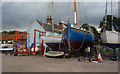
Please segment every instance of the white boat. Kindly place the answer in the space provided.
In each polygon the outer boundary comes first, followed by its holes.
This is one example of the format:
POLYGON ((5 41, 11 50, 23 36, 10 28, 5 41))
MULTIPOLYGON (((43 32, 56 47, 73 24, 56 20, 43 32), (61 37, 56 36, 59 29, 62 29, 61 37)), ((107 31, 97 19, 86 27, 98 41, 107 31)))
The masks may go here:
MULTIPOLYGON (((120 48, 120 33, 117 32, 115 31, 108 31, 105 28, 104 31, 101 33, 101 39, 102 39, 104 45, 111 47, 111 48, 120 48)), ((105 23, 104 26, 106 26, 107 23, 107 1, 106 1, 106 9, 105 9, 105 23)), ((113 21, 113 15, 111 20, 112 20, 113 25, 115 25, 113 21)), ((112 5, 112 1, 111 1, 111 5, 112 5)), ((112 9, 111 9, 111 13, 112 13, 112 9)), ((111 6, 112 7, 112 6, 111 6)), ((111 14, 112 15, 112 14, 111 14)))
POLYGON ((101 32, 101 36, 103 43, 107 43, 116 44, 120 44, 120 33, 110 31, 106 31, 102 33, 101 32))
POLYGON ((46 43, 60 43, 61 39, 61 38, 54 37, 42 36, 42 38, 45 42, 46 43))
POLYGON ((120 33, 109 31, 103 31, 105 32, 101 33, 101 38, 103 42, 103 44, 113 48, 116 47, 114 48, 119 48, 120 46, 120 33))
POLYGON ((58 50, 59 49, 60 41, 61 43, 61 38, 56 37, 52 37, 42 36, 42 38, 48 47, 52 49, 53 50, 58 50))
POLYGON ((13 46, 10 44, 0 44, 0 52, 9 52, 13 51, 13 46))
POLYGON ((58 57, 63 57, 64 56, 64 52, 58 51, 50 51, 44 54, 46 55, 44 56, 56 58, 55 57, 57 58, 58 57))
POLYGON ((52 35, 44 36, 42 36, 42 38, 48 47, 52 49, 50 50, 56 50, 56 52, 59 48, 59 47, 61 40, 61 36, 54 35, 55 28, 54 27, 54 21, 53 8, 53 0, 52 1, 52 35))
POLYGON ((5 52, 9 51, 13 51, 13 48, 0 48, 0 51, 4 52, 7 51, 5 52))

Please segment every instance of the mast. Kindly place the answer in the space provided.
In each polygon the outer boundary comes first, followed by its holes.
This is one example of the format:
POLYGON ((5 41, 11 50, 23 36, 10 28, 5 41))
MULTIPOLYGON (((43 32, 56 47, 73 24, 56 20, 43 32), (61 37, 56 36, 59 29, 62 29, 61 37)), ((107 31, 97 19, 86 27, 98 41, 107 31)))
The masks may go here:
POLYGON ((107 0, 106 0, 106 4, 105 13, 105 20, 104 29, 105 31, 105 27, 107 23, 107 0))
MULTIPOLYGON (((111 20, 113 21, 113 15, 112 4, 112 0, 111 1, 111 18, 112 16, 111 20)), ((112 24, 113 26, 113 23, 112 24)))
POLYGON ((77 20, 77 11, 76 4, 76 0, 74 0, 74 22, 76 29, 78 27, 77 20))
POLYGON ((54 11, 53 4, 53 0, 52 1, 52 35, 54 35, 54 11))

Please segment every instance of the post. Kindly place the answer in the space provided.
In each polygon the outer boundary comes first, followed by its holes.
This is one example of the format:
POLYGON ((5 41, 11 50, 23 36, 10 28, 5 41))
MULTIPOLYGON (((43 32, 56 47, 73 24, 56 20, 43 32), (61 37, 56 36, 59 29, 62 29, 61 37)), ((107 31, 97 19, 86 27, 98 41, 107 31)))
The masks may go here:
MULTIPOLYGON (((43 51, 43 38, 42 40, 42 53, 43 51)), ((44 36, 44 33, 42 31, 42 36, 44 36)))
MULTIPOLYGON (((27 41, 25 41, 25 48, 26 50, 25 54, 28 54, 26 52, 28 52, 27 47, 27 41)), ((25 33, 25 38, 27 38, 27 33, 25 33)))
POLYGON ((53 0, 52 1, 52 35, 54 35, 54 9, 53 4, 53 0))
POLYGON ((112 57, 117 58, 116 50, 117 49, 113 48, 114 56, 112 57))
POLYGON ((36 28, 34 31, 34 51, 33 52, 35 53, 36 41, 36 28))
POLYGON ((45 48, 43 56, 45 56, 46 50, 46 46, 45 44, 45 48))
MULTIPOLYGON (((15 29, 15 39, 17 43, 17 31, 15 29)), ((15 43, 15 47, 17 50, 17 45, 15 43)))

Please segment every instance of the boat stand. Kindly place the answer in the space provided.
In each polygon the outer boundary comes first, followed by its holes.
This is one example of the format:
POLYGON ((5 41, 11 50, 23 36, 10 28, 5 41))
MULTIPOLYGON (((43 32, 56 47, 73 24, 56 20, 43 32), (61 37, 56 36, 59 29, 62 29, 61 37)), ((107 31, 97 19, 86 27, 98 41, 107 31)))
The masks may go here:
MULTIPOLYGON (((23 54, 27 55, 28 54, 29 56, 29 51, 27 47, 27 36, 29 33, 21 31, 15 30, 15 43, 14 56, 17 56, 19 54, 23 54), (17 37, 18 33, 26 34, 25 35, 25 43, 23 48, 22 49, 18 43, 18 35, 17 37), (18 50, 19 50, 19 51, 18 52, 18 50)), ((23 37, 23 36, 22 35, 22 37, 23 37)))
POLYGON ((114 55, 110 57, 111 60, 116 61, 118 60, 118 57, 116 53, 116 48, 113 48, 113 51, 114 55))
POLYGON ((112 57, 117 58, 116 50, 117 49, 113 48, 114 56, 112 57))
POLYGON ((30 46, 30 50, 33 46, 34 50, 30 52, 30 54, 35 53, 35 54, 39 52, 44 52, 43 45, 43 41, 42 39, 42 43, 38 43, 40 44, 40 48, 39 51, 35 51, 35 48, 37 43, 36 42, 36 38, 37 34, 35 33, 39 32, 39 41, 41 36, 45 36, 46 34, 47 33, 36 29, 34 29, 34 43, 30 46))

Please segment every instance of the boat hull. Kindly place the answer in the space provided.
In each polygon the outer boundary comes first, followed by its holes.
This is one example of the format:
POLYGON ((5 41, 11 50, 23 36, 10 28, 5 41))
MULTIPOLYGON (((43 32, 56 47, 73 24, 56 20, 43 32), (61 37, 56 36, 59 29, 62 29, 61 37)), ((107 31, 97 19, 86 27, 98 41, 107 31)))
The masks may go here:
POLYGON ((86 48, 94 45, 94 35, 91 33, 87 31, 82 30, 74 28, 73 29, 70 25, 69 27, 69 23, 68 26, 65 30, 63 36, 63 40, 64 44, 68 44, 69 48, 70 46, 70 51, 74 51, 72 52, 76 51, 80 51, 81 49, 85 49, 86 48))
POLYGON ((70 47, 71 51, 73 51, 86 48, 86 47, 94 45, 94 43, 92 42, 86 41, 85 40, 83 44, 83 41, 74 41, 70 40, 69 43, 70 41, 70 47))
POLYGON ((46 43, 47 46, 53 50, 56 51, 60 48, 59 47, 60 43, 46 43))
POLYGON ((103 44, 109 47, 114 48, 120 48, 120 33, 118 33, 110 31, 106 31, 102 33, 101 34, 101 38, 103 42, 103 44))
POLYGON ((61 38, 52 37, 48 37, 44 36, 45 37, 42 37, 48 47, 52 49, 51 50, 57 51, 59 49, 60 41, 61 43, 61 38))
POLYGON ((11 52, 15 49, 11 48, 0 48, 0 52, 4 52, 2 53, 7 52, 11 52))

